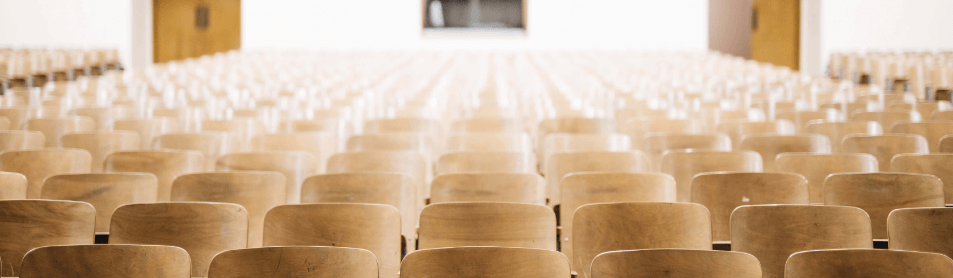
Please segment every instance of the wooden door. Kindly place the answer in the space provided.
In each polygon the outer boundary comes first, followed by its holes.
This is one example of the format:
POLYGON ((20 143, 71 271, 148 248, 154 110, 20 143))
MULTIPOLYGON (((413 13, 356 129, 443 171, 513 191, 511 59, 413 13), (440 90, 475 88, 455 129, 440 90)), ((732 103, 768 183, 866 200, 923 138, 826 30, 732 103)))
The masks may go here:
POLYGON ((754 0, 752 10, 751 55, 752 60, 771 63, 780 66, 786 66, 794 70, 799 69, 800 18, 800 0, 754 0))
POLYGON ((240 48, 240 36, 241 0, 153 0, 154 62, 159 63, 211 54, 240 48))

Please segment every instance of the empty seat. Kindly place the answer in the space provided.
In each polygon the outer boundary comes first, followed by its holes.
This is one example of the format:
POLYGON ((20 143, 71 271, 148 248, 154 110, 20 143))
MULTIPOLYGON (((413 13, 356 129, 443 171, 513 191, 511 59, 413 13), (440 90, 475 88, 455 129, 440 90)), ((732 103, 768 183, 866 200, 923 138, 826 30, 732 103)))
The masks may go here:
POLYGON ((272 171, 280 173, 285 177, 286 188, 285 191, 286 203, 292 204, 299 203, 301 199, 301 185, 303 180, 314 173, 315 165, 314 158, 310 153, 299 151, 273 151, 267 152, 231 153, 223 156, 216 162, 216 169, 220 171, 272 171))
POLYGON ((0 131, 0 151, 17 150, 32 149, 43 148, 45 144, 45 137, 43 133, 38 131, 10 130, 0 131))
POLYGON ((945 244, 953 240, 953 208, 906 208, 893 210, 887 218, 887 227, 889 239, 889 249, 938 253, 953 257, 953 246, 945 244))
POLYGON ((953 276, 953 260, 946 256, 934 253, 888 250, 861 250, 842 249, 838 250, 819 250, 798 252, 792 255, 787 261, 784 272, 784 278, 866 278, 870 277, 885 278, 917 277, 930 278, 949 277, 953 276))
POLYGON ((26 199, 28 184, 26 176, 22 174, 14 172, 0 172, 0 200, 7 200, 26 199))
POLYGON ((777 156, 776 163, 776 170, 786 172, 801 174, 807 179, 808 183, 809 199, 810 203, 819 204, 824 202, 824 181, 830 174, 855 172, 860 173, 867 173, 878 172, 878 163, 876 158, 869 154, 849 153, 831 154, 797 153, 784 153, 777 156))
POLYGON ((699 133, 703 131, 701 124, 694 120, 690 119, 636 119, 624 123, 620 123, 619 132, 630 137, 633 146, 642 146, 644 137, 649 134, 654 133, 671 133, 692 134, 699 133))
POLYGON ((753 134, 744 136, 739 149, 758 152, 762 158, 764 171, 776 171, 775 160, 779 154, 792 152, 805 153, 831 153, 831 143, 829 139, 822 135, 812 134, 790 135, 777 135, 753 134))
POLYGON ((404 132, 423 133, 431 135, 439 135, 441 131, 439 123, 435 120, 422 118, 393 118, 391 119, 381 119, 369 120, 365 122, 363 130, 366 133, 399 133, 404 132))
POLYGON ((435 167, 437 175, 458 173, 487 172, 512 173, 536 173, 536 161, 534 157, 528 153, 520 152, 455 152, 440 156, 435 167))
POLYGON ((29 119, 36 116, 38 110, 34 108, 16 107, 7 107, 5 108, 0 108, 0 116, 7 118, 10 122, 9 129, 14 130, 20 130, 26 128, 27 123, 29 119))
POLYGON ((94 132, 96 127, 94 121, 88 117, 74 116, 69 117, 55 118, 44 118, 30 119, 27 123, 27 130, 43 132, 46 140, 45 147, 60 147, 60 137, 69 133, 83 133, 94 132))
POLYGON ((472 118, 474 119, 459 120, 452 123, 450 131, 458 133, 521 133, 525 130, 519 120, 508 118, 472 118))
POLYGON ((555 216, 549 208, 544 205, 491 202, 464 202, 460 203, 447 203, 430 205, 424 208, 420 215, 419 240, 419 246, 420 250, 449 247, 478 246, 517 247, 544 249, 556 251, 556 223, 555 216))
POLYGON ((58 174, 88 173, 91 167, 90 163, 91 157, 88 151, 76 149, 51 149, 41 149, 8 151, 0 153, 0 171, 20 173, 27 177, 28 184, 26 198, 31 199, 40 198, 43 182, 47 177, 58 174))
POLYGON ((727 135, 719 133, 697 134, 665 133, 651 133, 645 135, 642 141, 642 149, 649 157, 652 164, 652 169, 658 171, 660 167, 660 160, 665 151, 690 149, 697 150, 730 151, 732 146, 731 140, 727 135))
POLYGON ((233 119, 229 120, 206 120, 201 122, 201 132, 219 132, 228 134, 237 139, 234 147, 238 150, 249 150, 248 144, 251 137, 259 133, 261 133, 265 130, 263 123, 250 119, 233 119))
POLYGON ((719 124, 717 131, 728 135, 733 143, 733 149, 740 148, 743 137, 747 135, 767 133, 778 135, 793 135, 796 131, 794 124, 792 122, 784 120, 780 120, 772 122, 732 122, 719 124))
POLYGON ((19 276, 25 278, 74 277, 89 277, 112 278, 134 277, 141 278, 186 278, 192 276, 190 270, 191 266, 189 254, 181 248, 172 246, 146 245, 74 245, 70 246, 56 246, 40 247, 29 252, 23 259, 19 276))
POLYGON ((165 134, 158 136, 154 139, 153 148, 160 149, 192 150, 201 152, 204 158, 205 165, 204 167, 205 171, 214 171, 217 160, 222 156, 228 153, 235 152, 239 150, 238 138, 226 133, 218 132, 207 132, 203 133, 177 133, 165 134))
POLYGON ((632 144, 628 136, 614 133, 594 134, 552 133, 544 138, 537 153, 537 158, 540 163, 540 169, 546 169, 548 160, 552 155, 561 153, 582 152, 613 151, 628 151, 632 149, 632 144))
POLYGON ((94 238, 95 216, 96 212, 92 205, 87 203, 71 201, 37 200, 6 200, 0 202, 0 230, 0 258, 6 258, 0 271, 4 277, 16 277, 20 275, 21 259, 31 250, 38 247, 58 245, 93 244, 94 238))
POLYGON ((315 167, 314 173, 321 173, 325 172, 327 159, 336 152, 336 139, 331 133, 281 133, 277 134, 260 134, 256 135, 251 138, 251 149, 256 152, 279 151, 302 151, 310 153, 314 157, 315 167))
POLYGON ((872 136, 864 135, 849 135, 843 141, 843 151, 851 153, 865 153, 870 154, 877 158, 880 171, 889 171, 891 159, 896 155, 909 153, 916 154, 925 154, 929 153, 928 145, 925 139, 919 135, 897 134, 889 134, 885 135, 872 136))
POLYGON ((491 173, 465 173, 438 175, 431 184, 430 203, 435 204, 453 202, 506 202, 535 204, 546 205, 545 180, 534 173, 491 173))
POLYGON ((146 173, 113 173, 111 174, 67 174, 51 176, 44 180, 40 198, 45 199, 78 201, 90 203, 96 210, 96 233, 109 233, 111 215, 117 207, 127 204, 138 203, 155 203, 158 183, 154 175, 146 173))
POLYGON ((603 253, 595 257, 592 263, 592 277, 620 277, 639 278, 672 277, 686 278, 697 277, 724 278, 762 278, 762 273, 760 263, 754 256, 740 252, 701 250, 673 249, 647 249, 641 250, 615 251, 603 253))
POLYGON ((931 119, 933 115, 937 112, 943 112, 953 110, 953 106, 950 102, 940 101, 936 101, 934 102, 927 102, 905 103, 902 102, 898 103, 893 103, 889 104, 887 108, 892 109, 904 109, 917 111, 921 116, 925 120, 931 119))
POLYGON ((748 172, 762 172, 762 160, 758 153, 751 151, 738 151, 730 152, 710 151, 678 150, 668 152, 662 156, 661 171, 671 175, 675 178, 677 190, 677 201, 682 202, 689 202, 691 198, 691 180, 697 174, 707 172, 727 171, 748 172))
POLYGON ((91 173, 102 173, 104 161, 106 156, 115 151, 134 150, 140 149, 140 142, 137 134, 130 132, 112 132, 104 133, 72 133, 63 135, 60 139, 60 145, 66 148, 82 149, 88 151, 91 155, 91 173))
POLYGON ((531 144, 530 137, 524 133, 468 133, 450 136, 446 142, 445 151, 450 152, 533 152, 531 144))
POLYGON ((901 154, 894 156, 891 162, 891 171, 895 172, 914 173, 933 175, 939 178, 944 183, 944 199, 947 204, 953 203, 953 154, 901 154))
POLYGON ((808 204, 808 181, 801 175, 794 173, 782 173, 717 172, 697 174, 693 179, 691 186, 691 202, 703 205, 711 212, 712 236, 714 241, 719 242, 729 241, 730 223, 731 213, 738 207, 745 205, 776 204, 808 204))
POLYGON ((118 131, 128 131, 135 132, 141 141, 140 149, 151 149, 154 138, 155 138, 163 134, 179 132, 178 124, 174 119, 161 117, 160 118, 148 119, 122 119, 114 121, 114 129, 118 131))
POLYGON ((778 111, 775 116, 775 119, 780 120, 787 120, 794 124, 797 131, 803 133, 809 122, 817 120, 831 122, 835 122, 841 119, 840 113, 836 109, 829 108, 825 109, 821 109, 814 111, 800 111, 790 110, 778 111))
POLYGON ((909 122, 921 122, 921 116, 918 112, 914 111, 890 110, 888 111, 867 111, 853 112, 849 119, 855 120, 870 121, 877 121, 884 130, 891 130, 895 123, 902 121, 909 122))
POLYGON ((805 133, 820 134, 826 136, 830 139, 832 153, 839 153, 844 152, 842 145, 843 139, 848 135, 854 134, 873 135, 882 135, 884 130, 877 122, 871 121, 859 121, 837 122, 814 121, 809 123, 805 128, 805 133))
POLYGON ((553 133, 572 133, 576 134, 581 133, 612 133, 616 130, 615 121, 609 119, 587 118, 566 117, 564 118, 546 119, 539 122, 536 142, 542 142, 545 137, 553 133))
POLYGON ((923 136, 926 140, 929 147, 929 152, 934 153, 939 152, 939 145, 941 138, 947 135, 953 135, 953 121, 949 121, 945 122, 921 122, 917 123, 909 122, 899 122, 894 125, 891 132, 905 134, 913 134, 923 136))
POLYGON ((422 250, 408 254, 400 266, 400 278, 450 277, 474 278, 483 277, 520 278, 550 278, 559 277, 566 278, 571 277, 569 263, 565 255, 555 251, 526 248, 500 247, 457 247, 422 250))
POLYGON ((170 201, 171 188, 174 180, 177 176, 189 173, 202 172, 204 166, 202 154, 197 151, 158 150, 156 151, 123 151, 115 152, 106 157, 104 164, 104 172, 108 173, 117 172, 141 172, 150 173, 157 177, 158 183, 157 201, 161 202, 170 201))
POLYGON ((648 167, 645 155, 639 151, 631 152, 588 152, 566 153, 556 154, 550 157, 549 162, 545 171, 545 177, 547 181, 547 193, 549 206, 552 207, 560 203, 560 191, 559 182, 565 175, 576 172, 601 171, 624 172, 643 172, 648 170, 648 167))
POLYGON ((943 184, 936 176, 922 174, 900 173, 839 173, 830 175, 825 182, 825 205, 838 205, 859 207, 867 212, 870 217, 874 239, 887 239, 886 218, 893 209, 920 207, 945 207, 943 184))
POLYGON ((377 258, 369 251, 361 249, 337 247, 301 246, 290 247, 270 247, 243 249, 223 251, 213 258, 209 269, 209 278, 277 277, 304 277, 327 278, 336 277, 375 278, 379 277, 377 258))
POLYGON ((351 136, 347 141, 346 146, 346 150, 351 152, 364 151, 416 151, 426 156, 429 160, 435 152, 435 143, 432 141, 431 136, 424 133, 375 133, 371 134, 366 134, 351 136))
POLYGON ((411 176, 416 181, 417 197, 417 201, 422 204, 429 193, 429 181, 426 168, 429 166, 425 163, 425 159, 421 154, 414 152, 348 152, 333 155, 329 160, 327 166, 327 173, 331 174, 336 173, 344 173, 353 172, 357 173, 368 172, 392 172, 404 174, 411 176))

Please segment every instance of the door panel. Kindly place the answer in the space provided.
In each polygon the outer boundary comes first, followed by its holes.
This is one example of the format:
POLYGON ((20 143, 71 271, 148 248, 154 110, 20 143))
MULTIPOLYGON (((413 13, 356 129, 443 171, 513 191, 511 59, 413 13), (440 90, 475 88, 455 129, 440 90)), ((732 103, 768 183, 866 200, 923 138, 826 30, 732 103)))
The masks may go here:
POLYGON ((153 44, 154 52, 154 62, 159 63, 211 54, 240 48, 240 36, 241 0, 153 0, 154 36, 153 44))
POLYGON ((776 65, 789 67, 795 70, 799 69, 800 17, 800 0, 754 0, 753 5, 751 40, 751 58, 758 61, 771 63, 776 65))

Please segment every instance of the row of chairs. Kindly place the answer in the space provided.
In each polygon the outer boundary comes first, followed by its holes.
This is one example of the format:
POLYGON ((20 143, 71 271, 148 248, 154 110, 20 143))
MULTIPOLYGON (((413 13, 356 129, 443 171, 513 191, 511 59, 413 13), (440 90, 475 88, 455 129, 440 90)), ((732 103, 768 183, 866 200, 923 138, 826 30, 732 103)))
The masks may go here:
POLYGON ((910 92, 923 96, 927 99, 941 99, 950 100, 948 92, 953 88, 953 66, 950 62, 951 52, 911 52, 901 53, 879 52, 869 52, 867 53, 832 53, 828 68, 828 72, 831 77, 851 80, 857 83, 872 84, 889 91, 910 92), (928 94, 935 97, 926 98, 928 94))

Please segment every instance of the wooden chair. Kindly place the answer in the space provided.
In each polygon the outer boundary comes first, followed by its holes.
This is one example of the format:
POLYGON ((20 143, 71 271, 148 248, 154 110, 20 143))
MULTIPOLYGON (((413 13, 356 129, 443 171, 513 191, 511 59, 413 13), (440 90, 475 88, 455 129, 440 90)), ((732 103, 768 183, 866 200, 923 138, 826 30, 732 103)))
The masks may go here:
POLYGON ((36 131, 12 130, 0 131, 0 151, 34 149, 43 148, 46 141, 45 137, 42 132, 36 131))
POLYGON ((44 146, 49 147, 60 147, 60 137, 69 133, 85 133, 94 132, 96 128, 94 121, 88 117, 76 116, 56 118, 44 118, 30 119, 27 123, 27 130, 38 131, 44 134, 46 141, 44 146))
POLYGON ((397 278, 401 257, 400 217, 397 208, 388 205, 372 204, 351 204, 336 203, 332 204, 307 204, 278 206, 270 210, 265 218, 263 246, 327 246, 361 248, 374 253, 377 258, 381 277, 397 278))
POLYGON ((578 208, 573 218, 573 253, 572 266, 580 277, 590 277, 590 267, 594 258, 599 254, 610 251, 644 249, 674 248, 712 250, 711 225, 708 211, 702 205, 685 203, 629 202, 627 203, 602 203, 585 205, 578 208))
POLYGON ((375 134, 365 134, 352 136, 347 140, 346 150, 351 152, 362 151, 415 151, 425 155, 429 158, 434 152, 434 144, 426 133, 377 133, 375 134))
POLYGON ((733 172, 718 172, 714 173, 702 173, 695 176, 691 185, 691 202, 705 206, 711 212, 712 232, 714 242, 725 242, 730 240, 730 219, 732 212, 738 207, 745 205, 776 204, 809 204, 808 183, 807 179, 797 173, 783 173, 779 172, 767 173, 733 172))
POLYGON ((264 132, 264 126, 261 122, 249 119, 234 119, 230 120, 204 120, 201 124, 201 132, 222 132, 230 135, 237 139, 236 150, 249 150, 248 144, 252 136, 264 132))
POLYGON ((155 138, 163 134, 180 132, 177 122, 170 118, 161 118, 147 119, 119 119, 114 122, 114 129, 118 131, 130 131, 135 132, 138 134, 141 141, 141 149, 150 149, 155 138))
POLYGON ((463 202, 461 203, 446 203, 430 205, 424 208, 420 215, 420 225, 418 230, 420 250, 450 247, 480 246, 516 247, 543 249, 556 251, 556 219, 551 209, 543 205, 491 202, 463 202))
POLYGON ((203 155, 205 164, 204 171, 214 171, 216 166, 216 161, 221 157, 228 153, 235 152, 239 150, 238 138, 226 133, 216 132, 206 132, 204 133, 177 133, 163 134, 156 137, 153 143, 153 147, 157 149, 190 150, 199 151, 203 155))
POLYGON ((314 174, 315 164, 314 158, 310 153, 299 151, 273 151, 271 152, 260 152, 238 153, 227 154, 221 157, 216 164, 217 171, 272 171, 280 173, 285 176, 286 187, 285 191, 286 203, 292 204, 299 203, 301 199, 301 185, 304 179, 314 174))
POLYGON ((784 271, 784 277, 791 278, 884 278, 919 277, 930 278, 949 277, 953 276, 953 260, 946 256, 940 254, 919 252, 890 250, 838 249, 840 250, 819 250, 798 252, 792 255, 787 261, 784 271))
POLYGON ((945 195, 944 199, 948 204, 953 202, 953 154, 901 154, 894 156, 891 162, 891 172, 915 173, 926 174, 936 176, 943 182, 945 195))
POLYGON ((363 249, 336 247, 300 246, 290 247, 266 247, 223 251, 213 258, 209 270, 209 278, 275 277, 305 277, 324 278, 343 277, 366 278, 377 278, 379 274, 377 260, 373 253, 363 249))
POLYGON ((535 173, 501 173, 489 172, 487 173, 465 173, 447 174, 436 176, 432 182, 430 194, 430 204, 436 204, 454 202, 506 202, 546 205, 545 180, 535 173))
POLYGON ((870 249, 874 246, 871 235, 870 220, 862 209, 852 207, 804 205, 757 205, 739 207, 731 215, 731 250, 753 254, 761 263, 762 270, 765 278, 783 278, 785 263, 790 255, 800 251, 845 248, 859 248, 870 249))
POLYGON ((918 112, 922 116, 923 120, 931 119, 935 112, 944 112, 953 110, 953 105, 949 102, 937 101, 935 102, 899 103, 892 103, 887 106, 887 108, 892 109, 900 109, 913 110, 918 112))
POLYGON ((842 143, 845 136, 852 134, 875 135, 879 135, 883 134, 883 130, 878 122, 870 121, 859 121, 837 122, 811 121, 804 129, 806 133, 819 134, 826 136, 830 139, 831 145, 831 149, 833 153, 841 153, 846 152, 843 150, 842 143))
MULTIPOLYGON (((953 120, 953 111, 935 111, 930 115, 930 120, 935 121, 949 121, 953 120)), ((920 115, 925 117, 925 114, 920 115)))
POLYGON ((23 259, 19 278, 80 277, 120 278, 126 277, 149 278, 184 278, 191 277, 191 266, 189 254, 181 248, 172 246, 146 245, 73 245, 69 246, 50 246, 37 248, 27 253, 23 259))
POLYGON ((619 132, 629 136, 633 146, 643 146, 643 138, 647 135, 653 133, 667 133, 690 134, 694 134, 703 132, 703 128, 699 122, 691 119, 636 119, 621 124, 619 128, 619 132))
POLYGON ((808 182, 809 202, 813 204, 820 204, 824 202, 824 181, 830 174, 839 173, 872 173, 878 171, 878 163, 876 158, 869 154, 849 153, 831 154, 799 153, 783 153, 778 155, 775 163, 777 171, 796 173, 805 177, 808 182))
POLYGON ((953 208, 904 208, 894 210, 887 216, 887 226, 889 241, 889 249, 938 253, 953 257, 953 247, 946 243, 953 239, 953 208))
POLYGON ((744 137, 739 149, 754 151, 761 155, 763 162, 763 170, 768 172, 777 170, 775 166, 775 159, 779 154, 792 152, 803 153, 814 153, 827 154, 831 153, 831 143, 829 139, 823 135, 811 134, 789 135, 778 135, 752 134, 744 137))
POLYGON ((313 133, 290 133, 268 134, 260 134, 256 135, 251 138, 251 149, 256 152, 277 151, 304 151, 310 153, 314 158, 316 167, 314 173, 323 173, 326 168, 326 163, 330 156, 336 153, 336 139, 333 134, 312 132, 313 133))
POLYGON ((831 175, 826 179, 824 189, 825 205, 832 205, 851 206, 860 208, 867 212, 870 218, 874 239, 887 239, 886 220, 890 212, 895 209, 921 207, 945 207, 943 184, 936 176, 922 174, 900 173, 839 173, 831 175))
POLYGON ((768 133, 778 135, 793 135, 796 131, 795 125, 791 122, 786 120, 777 120, 779 121, 767 122, 733 122, 720 124, 717 128, 717 132, 726 134, 730 137, 734 149, 740 148, 743 137, 747 135, 768 133))
POLYGON ((68 115, 73 116, 82 116, 90 118, 95 124, 97 132, 106 132, 112 130, 115 119, 120 118, 124 118, 124 116, 134 116, 129 114, 129 110, 125 109, 121 106, 113 106, 111 107, 83 107, 75 108, 69 111, 68 115))
POLYGON ((817 120, 829 122, 838 122, 841 118, 840 112, 835 109, 828 108, 826 109, 821 109, 813 111, 802 111, 790 110, 778 111, 775 116, 775 119, 789 121, 794 124, 796 130, 803 133, 809 122, 817 120))
POLYGON ((619 277, 642 278, 667 277, 687 278, 696 277, 725 278, 762 278, 760 262, 752 255, 740 252, 701 250, 673 249, 646 249, 644 250, 612 251, 600 254, 593 259, 592 266, 592 277, 619 277))
POLYGON ((333 155, 328 162, 328 166, 327 173, 341 173, 354 172, 358 173, 373 172, 394 172, 408 175, 414 178, 417 185, 417 197, 418 203, 422 204, 429 192, 429 179, 427 175, 425 159, 421 154, 414 152, 347 152, 333 155))
POLYGON ((469 119, 454 121, 451 126, 450 132, 457 133, 520 133, 524 132, 524 128, 522 124, 518 119, 508 118, 472 118, 474 119, 469 119))
POLYGON ((638 150, 631 152, 590 152, 562 153, 553 155, 549 158, 549 162, 545 171, 545 177, 547 181, 547 195, 549 207, 553 207, 560 203, 561 197, 559 182, 565 175, 576 172, 600 171, 621 172, 643 172, 649 169, 647 160, 644 154, 638 150))
POLYGON ((226 172, 185 174, 177 177, 172 184, 171 193, 171 201, 211 202, 233 203, 240 205, 248 211, 248 247, 262 247, 262 229, 265 214, 273 207, 286 204, 286 194, 285 177, 279 173, 273 172, 262 172, 242 171, 240 172, 226 172))
POLYGON ((147 173, 113 173, 111 174, 74 174, 54 175, 45 179, 40 196, 43 199, 79 201, 91 204, 96 210, 95 233, 109 233, 111 215, 117 207, 127 204, 140 203, 155 203, 158 183, 155 176, 147 173))
POLYGON ((15 107, 7 107, 5 108, 0 108, 0 116, 9 119, 10 124, 8 129, 15 130, 20 130, 26 128, 28 120, 37 116, 37 108, 15 107))
POLYGON ((920 114, 916 111, 889 110, 885 111, 869 111, 853 112, 849 119, 855 120, 868 121, 877 121, 884 130, 891 130, 894 124, 901 121, 908 122, 920 122, 922 119, 920 114))
POLYGON ((889 171, 890 167, 890 161, 895 155, 908 153, 917 154, 925 154, 929 153, 928 145, 925 139, 920 135, 898 134, 876 135, 875 136, 861 135, 848 135, 843 141, 844 152, 855 153, 865 153, 870 154, 877 158, 880 171, 889 171))
POLYGON ((662 157, 661 166, 662 172, 672 175, 675 179, 677 191, 676 190, 677 201, 682 202, 689 202, 691 197, 691 180, 697 174, 707 172, 729 171, 744 172, 762 172, 762 162, 759 154, 752 151, 735 151, 731 152, 709 151, 680 150, 666 152, 662 157))
POLYGON ((422 250, 408 254, 400 266, 400 278, 450 277, 473 278, 484 277, 517 278, 567 278, 571 276, 568 259, 557 251, 525 248, 503 247, 457 247, 422 250))
POLYGON ((13 172, 23 174, 28 180, 26 199, 39 199, 44 179, 52 175, 61 174, 89 173, 91 157, 86 150, 72 149, 50 148, 46 149, 23 150, 7 151, 0 153, 0 171, 13 172))
POLYGON ((157 201, 162 202, 170 201, 171 190, 174 179, 180 175, 189 173, 202 172, 204 165, 202 154, 196 151, 158 150, 156 151, 123 151, 115 152, 107 156, 104 163, 104 172, 108 173, 125 172, 139 172, 150 173, 157 177, 158 183, 157 201))
POLYGON ((649 157, 653 168, 652 169, 656 171, 660 170, 660 161, 662 156, 665 151, 690 149, 699 150, 726 151, 730 151, 732 146, 730 139, 727 135, 719 133, 697 134, 663 133, 651 133, 645 135, 642 140, 643 144, 642 149, 649 157))
POLYGON ((246 248, 248 236, 248 213, 241 205, 221 203, 175 202, 174 203, 132 204, 121 206, 113 213, 110 229, 109 244, 147 244, 176 246, 185 249, 191 257, 191 277, 207 277, 209 265, 213 257, 221 251, 246 248))
POLYGON ((536 173, 536 161, 534 157, 528 153, 520 152, 455 152, 440 156, 435 166, 437 175, 460 173, 485 172, 514 173, 536 173))
POLYGON ((538 126, 536 142, 543 142, 543 139, 550 134, 555 133, 572 133, 576 134, 583 133, 613 133, 616 129, 615 122, 610 119, 587 118, 573 117, 564 118, 546 119, 541 121, 538 126))
POLYGON ((83 202, 44 200, 5 200, 0 202, 0 226, 4 227, 0 232, 0 258, 6 258, 0 271, 4 277, 16 277, 20 275, 21 265, 21 259, 31 250, 38 247, 57 245, 90 244, 94 243, 95 210, 92 205, 83 202))
POLYGON ((130 132, 111 132, 107 133, 76 133, 66 134, 60 137, 60 145, 66 148, 82 149, 88 151, 91 155, 91 173, 102 173, 105 157, 112 152, 118 151, 135 150, 140 149, 140 141, 137 134, 130 132))
POLYGON ((431 135, 440 135, 440 125, 436 120, 420 118, 393 118, 391 119, 378 119, 366 121, 363 128, 363 133, 400 133, 404 132, 421 133, 425 133, 431 135))
POLYGON ((953 135, 953 121, 948 121, 946 122, 921 122, 917 123, 905 122, 898 122, 892 127, 892 132, 904 134, 913 134, 922 136, 926 139, 931 153, 935 153, 939 151, 939 145, 941 138, 947 135, 953 135))
POLYGON ((451 136, 446 140, 445 152, 533 152, 532 144, 528 135, 524 133, 465 133, 451 136))

